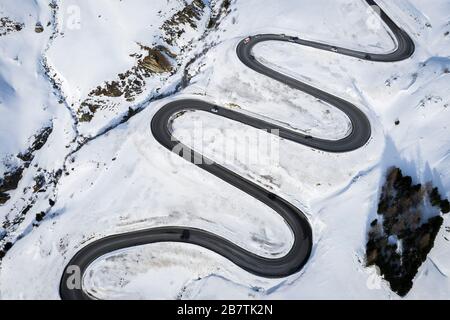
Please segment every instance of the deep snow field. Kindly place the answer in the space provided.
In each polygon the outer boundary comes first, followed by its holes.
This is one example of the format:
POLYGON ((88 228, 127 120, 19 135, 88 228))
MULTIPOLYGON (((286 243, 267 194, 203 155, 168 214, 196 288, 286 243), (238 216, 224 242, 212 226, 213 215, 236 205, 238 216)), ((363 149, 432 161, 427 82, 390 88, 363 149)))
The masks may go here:
MULTIPOLYGON (((171 100, 186 98, 201 99, 257 116, 316 137, 339 140, 352 128, 345 114, 305 94, 286 87, 245 67, 234 54, 237 43, 247 36, 260 33, 280 33, 368 52, 389 52, 395 48, 389 29, 379 22, 363 0, 235 0, 227 1, 157 0, 50 0, 0 1, 0 16, 25 24, 21 30, 0 35, 0 177, 25 164, 15 156, 26 151, 42 128, 53 127, 50 136, 25 168, 16 188, 7 192, 10 199, 0 206, 0 248, 13 245, 0 262, 0 299, 58 299, 59 279, 68 260, 85 244, 108 235, 160 226, 189 226, 204 229, 224 237, 257 254, 275 258, 289 251, 294 238, 282 218, 258 201, 164 149, 152 136, 149 122, 156 111, 171 100), (160 51, 171 67, 145 74, 149 69, 140 62, 150 49, 160 51), (119 81, 136 84, 124 96, 116 94, 119 81), (194 13, 190 19, 175 18, 187 5, 194 13), (99 86, 111 90, 104 96, 94 93, 99 86), (44 32, 36 32, 36 22, 41 22, 44 32)), ((376 214, 377 203, 386 170, 395 164, 418 182, 432 181, 446 198, 450 196, 450 6, 449 0, 378 0, 379 5, 413 38, 417 50, 411 59, 395 63, 375 63, 284 43, 266 43, 256 46, 254 56, 268 66, 354 103, 370 118, 373 136, 364 148, 345 154, 329 154, 283 140, 278 141, 279 158, 275 166, 269 156, 250 167, 240 152, 233 161, 225 161, 226 166, 294 204, 306 213, 313 229, 314 243, 311 258, 301 272, 284 279, 265 279, 249 274, 219 255, 192 245, 166 243, 154 244, 111 253, 92 264, 83 281, 86 290, 99 299, 400 299, 374 269, 364 267, 367 228, 376 214)), ((405 299, 448 299, 450 295, 450 222, 447 216, 430 254, 417 275, 412 289, 405 299)), ((204 154, 217 161, 226 160, 219 143, 233 138, 233 134, 250 135, 257 130, 202 112, 188 112, 173 121, 174 134, 183 142, 191 143, 195 123, 214 133, 203 141, 204 154)), ((253 144, 248 152, 259 152, 253 144)))

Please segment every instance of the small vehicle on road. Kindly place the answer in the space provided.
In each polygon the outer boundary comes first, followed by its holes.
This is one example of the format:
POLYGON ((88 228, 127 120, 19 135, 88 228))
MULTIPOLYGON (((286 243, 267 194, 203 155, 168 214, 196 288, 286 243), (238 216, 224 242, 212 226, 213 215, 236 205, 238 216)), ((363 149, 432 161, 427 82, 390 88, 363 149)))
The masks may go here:
POLYGON ((248 37, 244 39, 244 44, 248 44, 250 42, 251 38, 252 37, 248 37))
POLYGON ((331 46, 331 51, 337 53, 338 52, 338 48, 333 46, 332 48, 331 46))

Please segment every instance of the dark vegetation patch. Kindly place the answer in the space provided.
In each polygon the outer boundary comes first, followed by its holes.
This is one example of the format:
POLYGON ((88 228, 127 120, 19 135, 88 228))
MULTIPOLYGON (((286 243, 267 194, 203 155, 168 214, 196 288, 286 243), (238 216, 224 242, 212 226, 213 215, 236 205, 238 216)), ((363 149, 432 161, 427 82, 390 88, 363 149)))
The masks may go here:
POLYGON ((22 23, 16 22, 7 17, 0 17, 0 36, 3 36, 13 32, 17 32, 22 30, 24 26, 24 24, 22 23))
POLYGON ((180 11, 174 14, 170 19, 166 20, 162 26, 162 30, 164 30, 166 34, 164 40, 170 45, 174 45, 176 40, 182 36, 185 32, 185 25, 188 25, 194 29, 198 28, 197 27, 197 23, 200 21, 205 8, 205 3, 201 0, 194 0, 191 4, 187 5, 180 11))
POLYGON ((390 284, 392 290, 401 296, 405 296, 413 286, 413 280, 419 268, 426 259, 428 254, 433 247, 435 239, 443 222, 442 214, 450 212, 450 205, 448 200, 441 197, 438 190, 429 183, 424 186, 420 184, 414 185, 411 177, 403 175, 400 169, 394 168, 388 172, 386 182, 382 188, 378 209, 378 219, 371 221, 366 248, 366 260, 367 266, 378 266, 382 275, 390 284))
POLYGON ((45 127, 38 133, 34 137, 33 143, 31 145, 26 151, 21 153, 16 156, 18 159, 22 160, 22 165, 19 166, 6 172, 2 178, 0 178, 0 206, 8 201, 10 197, 7 192, 11 191, 16 189, 19 183, 22 178, 24 170, 28 168, 34 158, 34 153, 42 148, 45 144, 53 129, 52 127, 45 127))
POLYGON ((80 107, 77 113, 80 122, 89 122, 93 119, 94 115, 98 110, 112 104, 107 98, 113 98, 124 97, 126 101, 130 102, 134 101, 136 96, 142 93, 146 83, 145 79, 158 74, 168 73, 172 71, 172 65, 170 60, 177 57, 165 47, 159 46, 152 48, 140 45, 144 53, 131 55, 137 59, 137 65, 127 71, 118 75, 117 80, 107 82, 101 86, 99 86, 90 92, 87 99, 81 103, 80 107))

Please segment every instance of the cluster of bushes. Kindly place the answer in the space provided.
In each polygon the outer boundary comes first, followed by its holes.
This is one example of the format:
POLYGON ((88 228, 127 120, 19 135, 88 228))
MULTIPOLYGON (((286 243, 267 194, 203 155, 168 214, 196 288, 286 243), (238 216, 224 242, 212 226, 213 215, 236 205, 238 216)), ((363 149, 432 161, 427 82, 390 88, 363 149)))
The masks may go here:
POLYGON ((436 237, 443 222, 441 211, 444 215, 450 211, 448 200, 442 198, 437 188, 433 188, 431 184, 423 186, 419 184, 413 185, 411 177, 403 175, 400 169, 394 168, 388 172, 386 182, 383 187, 378 207, 378 219, 371 222, 366 249, 366 258, 367 266, 378 266, 383 276, 390 284, 392 290, 401 296, 406 295, 412 287, 414 278, 419 268, 425 260, 434 243, 436 237), (428 201, 435 210, 435 214, 431 213, 426 215, 432 217, 425 220, 424 210, 428 201))

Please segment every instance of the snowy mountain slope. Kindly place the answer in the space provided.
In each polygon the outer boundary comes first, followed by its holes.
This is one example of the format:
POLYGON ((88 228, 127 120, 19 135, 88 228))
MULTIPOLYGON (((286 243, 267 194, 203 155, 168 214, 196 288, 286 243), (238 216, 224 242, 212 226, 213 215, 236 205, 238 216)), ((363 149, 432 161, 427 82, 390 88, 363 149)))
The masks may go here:
POLYGON ((21 30, 1 37, 1 71, 0 82, 1 86, 0 97, 0 122, 0 127, 2 139, 0 157, 3 161, 0 170, 1 176, 6 171, 5 164, 12 166, 16 165, 14 159, 5 158, 23 151, 28 147, 30 138, 39 131, 42 127, 51 125, 53 116, 58 106, 42 73, 41 56, 46 47, 48 38, 52 31, 48 29, 41 33, 35 33, 35 24, 41 20, 44 24, 51 20, 51 13, 46 6, 44 1, 25 2, 19 7, 15 1, 2 1, 0 9, 0 15, 8 17, 13 20, 24 25, 21 30))
MULTIPOLYGON (((25 152, 20 149, 15 152, 4 152, 2 164, 5 168, 0 190, 2 203, 7 202, 3 207, 4 217, 3 227, 8 235, 4 240, 6 247, 24 232, 28 232, 35 222, 35 215, 44 215, 50 210, 55 185, 65 169, 67 159, 72 152, 84 144, 90 137, 86 137, 83 128, 89 128, 95 136, 100 129, 93 123, 88 126, 83 126, 83 119, 77 111, 83 108, 83 104, 71 102, 70 93, 64 89, 64 83, 52 64, 52 48, 59 43, 60 37, 64 37, 64 29, 79 31, 84 30, 79 28, 81 7, 65 6, 58 2, 43 2, 36 10, 47 10, 49 16, 43 32, 38 33, 32 28, 33 35, 41 36, 42 46, 41 51, 34 62, 38 69, 33 71, 41 77, 41 81, 46 87, 38 93, 48 96, 57 107, 51 116, 60 118, 52 127, 50 119, 43 125, 37 116, 28 118, 33 122, 33 126, 42 127, 49 127, 56 131, 48 138, 56 140, 45 144, 45 148, 52 150, 47 155, 43 155, 44 159, 38 160, 34 153, 40 150, 27 151, 27 161, 16 160, 25 152), (36 213, 28 214, 28 211, 35 205, 36 213), (38 163, 49 159, 50 163, 38 163), (47 37, 42 36, 46 32, 47 37), (45 188, 40 185, 45 184, 45 188)), ((124 121, 145 105, 140 106, 131 101, 124 105, 122 113, 115 112, 109 117, 104 116, 100 134, 124 121)), ((155 66, 153 53, 149 57, 137 58, 139 70, 133 69, 137 76, 151 77, 155 66)), ((168 13, 169 18, 165 22, 178 19, 178 14, 188 8, 200 2, 195 1, 180 7, 180 2, 174 2, 174 7, 168 13)), ((186 32, 169 37, 174 45, 179 41, 186 41, 186 32)), ((159 16, 162 8, 167 9, 166 3, 160 3, 160 7, 152 7, 155 18, 159 16)), ((34 145, 33 136, 21 143, 25 145, 34 145)), ((34 27, 39 19, 35 18, 28 24, 34 27)), ((136 39, 132 38, 128 40, 132 46, 136 46, 136 39)), ((132 7, 135 13, 139 8, 139 1, 132 7)), ((179 83, 182 77, 175 75, 174 83, 179 83)), ((191 21, 190 17, 176 28, 183 26, 191 21)), ((86 44, 74 41, 80 45, 80 52, 84 49, 86 44)), ((135 82, 133 72, 129 75, 130 81, 135 82)), ((168 85, 168 92, 174 91, 173 85, 168 85)), ((151 99, 156 93, 148 93, 147 99, 151 99)), ((207 12, 211 11, 201 3, 201 7, 207 12)), ((108 107, 114 108, 116 102, 112 102, 108 107)), ((168 32, 172 30, 168 27, 161 31, 168 32)), ((157 59, 162 57, 160 53, 155 53, 157 59)), ((111 37, 115 30, 109 30, 111 37)), ((18 126, 9 128, 11 132, 18 126)), ((193 18, 197 23, 197 14, 193 18)), ((141 51, 145 51, 147 47, 142 47, 141 51)), ((80 66, 76 66, 76 70, 81 70, 80 66)), ((4 130, 9 127, 5 123, 4 130)), ((124 20, 130 17, 124 15, 124 20)), ((26 150, 33 149, 29 146, 26 150)), ((21 112, 22 116, 27 112, 21 112)), ((181 45, 176 48, 182 49, 181 45)), ((132 33, 129 37, 136 35, 132 33)), ((205 25, 205 21, 200 21, 205 25)))
POLYGON ((54 18, 53 6, 46 1, 26 1, 19 7, 15 1, 4 1, 1 5, 1 14, 24 26, 16 32, 1 36, 1 47, 2 83, 0 113, 1 124, 0 175, 2 231, 3 245, 9 246, 8 233, 14 234, 25 220, 25 228, 31 227, 29 211, 34 204, 35 214, 50 209, 48 198, 52 196, 55 182, 64 163, 66 153, 70 150, 68 146, 75 137, 75 131, 70 114, 65 110, 63 102, 54 94, 52 83, 48 81, 43 54, 48 46, 52 37, 51 25, 54 18))
POLYGON ((189 58, 185 53, 190 51, 193 42, 206 32, 208 22, 212 15, 210 7, 204 5, 202 1, 151 1, 136 0, 132 1, 97 1, 93 5, 92 1, 62 1, 58 17, 58 36, 46 54, 50 68, 54 71, 69 104, 79 121, 80 135, 93 136, 126 115, 129 108, 138 109, 152 97, 165 91, 172 92, 180 80, 180 73, 189 58), (68 12, 79 17, 70 23, 68 12), (178 27, 183 32, 176 32, 178 27), (179 19, 180 11, 183 18, 179 19), (89 70, 88 77, 85 70, 89 70))
MULTIPOLYGON (((292 236, 280 217, 253 199, 169 153, 154 140, 149 129, 150 119, 157 109, 169 101, 186 97, 195 97, 278 121, 300 131, 332 139, 344 136, 350 126, 346 117, 328 106, 246 69, 235 56, 235 46, 244 36, 266 32, 290 34, 345 47, 374 52, 391 51, 394 45, 385 27, 374 28, 372 17, 363 1, 233 1, 217 29, 207 30, 208 17, 220 8, 220 2, 205 6, 197 28, 170 45, 159 26, 187 5, 181 1, 128 1, 105 5, 103 1, 77 3, 81 16, 79 30, 60 21, 53 26, 59 33, 50 41, 51 26, 38 35, 34 30, 35 20, 51 20, 51 12, 44 2, 15 11, 13 4, 4 8, 8 15, 26 24, 23 31, 0 38, 1 52, 18 45, 17 53, 2 54, 2 119, 10 118, 2 124, 2 155, 13 155, 27 148, 27 139, 53 119, 54 132, 34 160, 39 168, 27 170, 12 198, 0 208, 2 220, 11 220, 21 205, 28 206, 21 191, 24 187, 35 185, 34 179, 40 167, 50 172, 64 169, 56 185, 34 197, 32 208, 18 224, 6 227, 3 242, 15 242, 0 264, 0 297, 5 298, 58 298, 59 279, 65 264, 84 244, 107 235, 155 226, 182 225, 202 228, 223 236, 256 253, 269 256, 282 255, 291 246, 292 236), (89 92, 139 63, 131 54, 143 52, 137 43, 150 47, 162 44, 177 54, 177 58, 168 57, 175 69, 172 73, 148 77, 142 93, 133 101, 112 98, 87 122, 80 121, 77 111, 89 92), (169 95, 183 78, 191 83, 183 90, 160 101, 150 102, 157 88, 169 95), (19 68, 7 58, 25 52, 19 45, 32 47, 28 65, 19 68), (30 88, 49 105, 46 113, 28 107, 30 88), (44 58, 59 87, 54 95, 39 63, 44 58), (116 127, 130 108, 145 108, 125 123, 116 127), (36 221, 36 213, 46 212, 44 221, 36 221), (39 76, 29 85, 27 72, 39 76), (99 133, 99 137, 83 145, 84 139, 99 133), (40 17, 28 18, 28 12, 39 12, 40 17), (102 131, 112 125, 113 129, 103 135, 102 131), (48 198, 57 202, 50 209, 48 198), (10 142, 5 136, 11 136, 18 141, 10 142), (59 93, 65 100, 58 105, 59 93)), ((387 167, 397 165, 421 182, 430 180, 442 190, 450 190, 449 170, 450 138, 448 128, 450 95, 446 89, 449 75, 449 6, 446 1, 399 0, 379 2, 393 19, 410 33, 418 47, 412 59, 394 64, 373 63, 289 45, 263 44, 254 53, 265 64, 353 102, 367 114, 373 127, 372 139, 366 147, 348 154, 328 154, 284 141, 279 142, 280 164, 272 167, 270 158, 249 167, 240 154, 227 166, 285 198, 306 212, 313 226, 315 243, 312 257, 302 272, 287 279, 269 280, 248 274, 221 257, 203 249, 186 245, 160 244, 126 250, 95 262, 85 281, 90 292, 101 298, 349 298, 397 298, 373 270, 364 268, 364 249, 367 226, 375 214, 380 182, 387 167)), ((448 224, 447 220, 428 259, 421 269, 408 298, 447 298, 450 288, 447 280, 449 261, 448 224)), ((234 134, 249 135, 255 130, 223 119, 197 112, 187 114, 174 121, 175 134, 183 141, 191 141, 194 124, 199 123, 211 134, 203 143, 205 155, 217 160, 224 159, 220 141, 230 141, 234 134)), ((61 0, 56 13, 60 20, 75 3, 61 0)))

